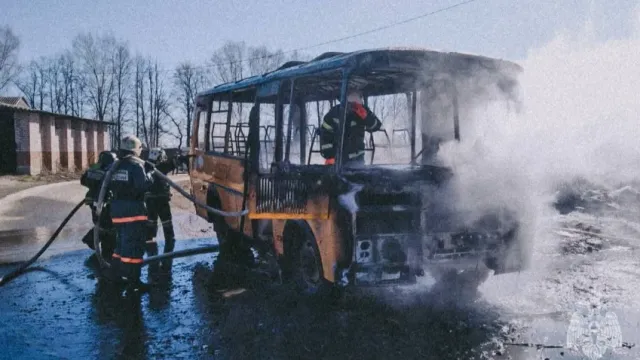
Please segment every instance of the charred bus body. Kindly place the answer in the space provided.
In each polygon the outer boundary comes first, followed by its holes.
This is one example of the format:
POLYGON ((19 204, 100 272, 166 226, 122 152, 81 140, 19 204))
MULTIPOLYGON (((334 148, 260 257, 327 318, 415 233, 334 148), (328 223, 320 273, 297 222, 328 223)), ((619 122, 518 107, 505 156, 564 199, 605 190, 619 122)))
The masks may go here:
MULTIPOLYGON (((517 76, 522 70, 517 64, 478 56, 411 49, 385 49, 342 53, 327 53, 307 62, 288 62, 273 72, 218 86, 197 95, 191 147, 190 175, 193 195, 213 206, 228 211, 249 210, 244 218, 223 218, 196 207, 199 215, 213 223, 221 245, 254 246, 267 258, 271 255, 283 275, 306 292, 314 292, 328 284, 372 285, 410 283, 427 271, 440 275, 451 271, 489 269, 497 274, 522 270, 529 256, 520 246, 517 221, 509 209, 498 209, 478 218, 472 225, 460 220, 459 211, 447 205, 450 181, 456 176, 452 170, 435 162, 439 144, 451 138, 460 142, 460 104, 483 102, 484 94, 502 93, 510 102, 517 92, 517 76), (371 164, 351 169, 341 163, 346 114, 343 109, 338 132, 339 145, 335 165, 324 165, 318 157, 317 130, 324 114, 335 101, 345 103, 348 91, 353 88, 360 90, 369 104, 378 97, 392 95, 404 98, 408 142, 400 151, 404 159, 391 164, 373 164, 376 147, 373 134, 367 142, 367 149, 371 154, 371 164)), ((383 114, 378 114, 384 126, 389 125, 383 114)), ((390 138, 384 129, 383 139, 390 138)))

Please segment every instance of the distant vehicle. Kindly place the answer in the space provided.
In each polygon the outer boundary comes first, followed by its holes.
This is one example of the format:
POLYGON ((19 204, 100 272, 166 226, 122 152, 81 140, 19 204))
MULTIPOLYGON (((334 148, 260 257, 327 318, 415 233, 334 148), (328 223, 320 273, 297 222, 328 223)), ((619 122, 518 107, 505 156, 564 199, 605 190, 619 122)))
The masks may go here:
MULTIPOLYGON (((213 223, 220 243, 230 242, 261 248, 264 254, 272 255, 285 278, 307 293, 315 293, 329 285, 372 285, 412 283, 427 271, 442 276, 485 278, 490 268, 496 274, 518 271, 523 268, 529 256, 518 241, 518 225, 507 208, 488 213, 471 226, 456 222, 457 214, 450 212, 442 201, 436 201, 454 174, 449 168, 433 163, 440 141, 460 140, 459 101, 488 101, 465 82, 475 76, 483 77, 474 87, 498 89, 509 97, 518 91, 517 75, 523 70, 514 63, 479 56, 411 49, 380 49, 343 53, 326 53, 308 62, 291 61, 272 72, 217 86, 197 95, 190 156, 190 175, 193 194, 202 201, 226 211, 250 210, 244 218, 222 218, 197 207, 196 213, 213 223), (341 163, 342 140, 334 165, 324 165, 318 154, 317 128, 323 116, 336 100, 345 103, 347 91, 352 88, 360 89, 369 105, 385 96, 398 95, 407 103, 407 111, 400 114, 408 128, 401 131, 408 139, 408 145, 399 156, 382 156, 392 164, 373 164, 376 151, 374 136, 367 140, 366 150, 371 153, 371 163, 361 168, 348 168, 341 163), (314 112, 318 125, 311 124, 314 112)), ((346 125, 343 110, 340 126, 342 133, 346 125)), ((384 115, 378 114, 384 126, 389 124, 384 115)))

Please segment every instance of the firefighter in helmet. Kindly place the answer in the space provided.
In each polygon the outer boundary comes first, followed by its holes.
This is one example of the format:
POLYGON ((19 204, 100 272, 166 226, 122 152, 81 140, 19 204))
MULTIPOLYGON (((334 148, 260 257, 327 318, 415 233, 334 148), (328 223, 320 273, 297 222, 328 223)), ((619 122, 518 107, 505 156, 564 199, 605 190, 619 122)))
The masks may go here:
MULTIPOLYGON (((347 166, 353 166, 364 165, 364 157, 365 153, 364 140, 365 132, 375 132, 381 129, 382 123, 372 111, 364 105, 363 97, 362 93, 356 90, 352 90, 347 95, 347 109, 345 126, 344 131, 344 139, 342 163, 347 166)), ((340 124, 340 116, 343 105, 342 103, 331 108, 324 118, 320 128, 320 148, 321 154, 325 159, 325 164, 329 165, 334 163, 337 153, 339 141, 338 134, 338 128, 340 124)))
MULTIPOLYGON (((172 221, 172 217, 170 205, 171 193, 169 184, 163 179, 154 175, 154 182, 146 198, 146 203, 148 211, 148 218, 147 253, 152 256, 158 254, 158 246, 155 240, 158 229, 158 218, 160 219, 162 226, 165 240, 164 245, 164 253, 173 252, 175 244, 175 236, 172 221)), ((149 151, 148 161, 154 165, 156 169, 166 175, 175 169, 174 162, 169 159, 165 151, 161 148, 154 148, 149 151)), ((161 263, 163 270, 168 271, 172 268, 170 259, 161 263)))
POLYGON ((153 183, 153 178, 145 171, 144 161, 140 159, 142 148, 141 140, 134 136, 128 136, 122 139, 119 154, 120 161, 111 178, 109 188, 112 192, 111 209, 111 218, 116 230, 117 240, 116 248, 113 254, 111 274, 117 282, 124 281, 127 285, 127 291, 145 291, 148 286, 140 280, 141 270, 145 248, 147 224, 147 211, 145 203, 145 195, 153 183))
MULTIPOLYGON (((83 174, 80 180, 81 185, 86 186, 88 190, 85 196, 85 202, 91 209, 93 224, 100 222, 99 227, 99 235, 102 252, 102 256, 106 259, 110 259, 114 250, 116 241, 115 234, 111 221, 109 211, 109 194, 106 195, 102 211, 102 216, 98 218, 96 205, 105 174, 117 159, 116 154, 110 151, 102 151, 99 155, 97 163, 91 165, 83 174)), ((93 233, 95 226, 83 237, 82 242, 92 249, 94 249, 94 237, 93 233)), ((95 253, 90 257, 90 262, 95 261, 95 253)))

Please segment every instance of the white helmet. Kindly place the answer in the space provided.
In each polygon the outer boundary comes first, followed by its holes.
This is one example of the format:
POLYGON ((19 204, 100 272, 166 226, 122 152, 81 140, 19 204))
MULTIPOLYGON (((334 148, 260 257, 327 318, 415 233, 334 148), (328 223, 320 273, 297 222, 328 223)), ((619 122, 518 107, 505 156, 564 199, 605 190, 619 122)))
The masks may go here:
POLYGON ((165 151, 161 148, 151 148, 149 152, 148 161, 155 163, 159 163, 167 161, 167 156, 165 151))
POLYGON ((136 137, 132 135, 128 135, 130 136, 127 136, 122 139, 120 149, 122 150, 129 151, 133 152, 136 156, 140 156, 142 149, 142 144, 140 140, 136 137))
POLYGON ((364 98, 362 92, 356 89, 351 89, 347 94, 347 102, 352 102, 362 104, 364 103, 364 98))

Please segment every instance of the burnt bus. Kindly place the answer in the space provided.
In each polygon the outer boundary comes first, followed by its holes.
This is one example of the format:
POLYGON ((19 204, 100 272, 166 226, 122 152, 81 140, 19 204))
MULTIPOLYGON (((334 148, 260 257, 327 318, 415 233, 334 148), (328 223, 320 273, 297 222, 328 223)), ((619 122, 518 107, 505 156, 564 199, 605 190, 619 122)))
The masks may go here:
POLYGON ((519 225, 510 209, 500 208, 489 211, 476 222, 459 221, 460 215, 446 202, 455 199, 448 185, 456 176, 452 169, 437 162, 439 144, 460 141, 461 108, 472 103, 478 105, 500 92, 508 102, 517 98, 519 66, 510 62, 471 55, 411 49, 383 49, 341 53, 325 53, 310 61, 290 61, 271 72, 214 87, 197 95, 190 149, 190 174, 192 194, 212 207, 232 212, 247 211, 243 217, 221 217, 197 206, 197 214, 213 224, 223 253, 245 254, 252 247, 265 259, 270 259, 284 278, 309 294, 329 286, 407 284, 428 272, 439 278, 443 276, 485 278, 492 271, 497 274, 519 271, 525 268, 529 255, 521 245, 519 225), (367 165, 353 168, 341 163, 346 115, 343 107, 338 133, 338 151, 334 165, 325 165, 319 154, 318 129, 330 107, 345 102, 349 89, 357 89, 364 95, 365 103, 382 121, 383 129, 366 137, 367 165), (399 102, 401 111, 393 110, 399 102))

